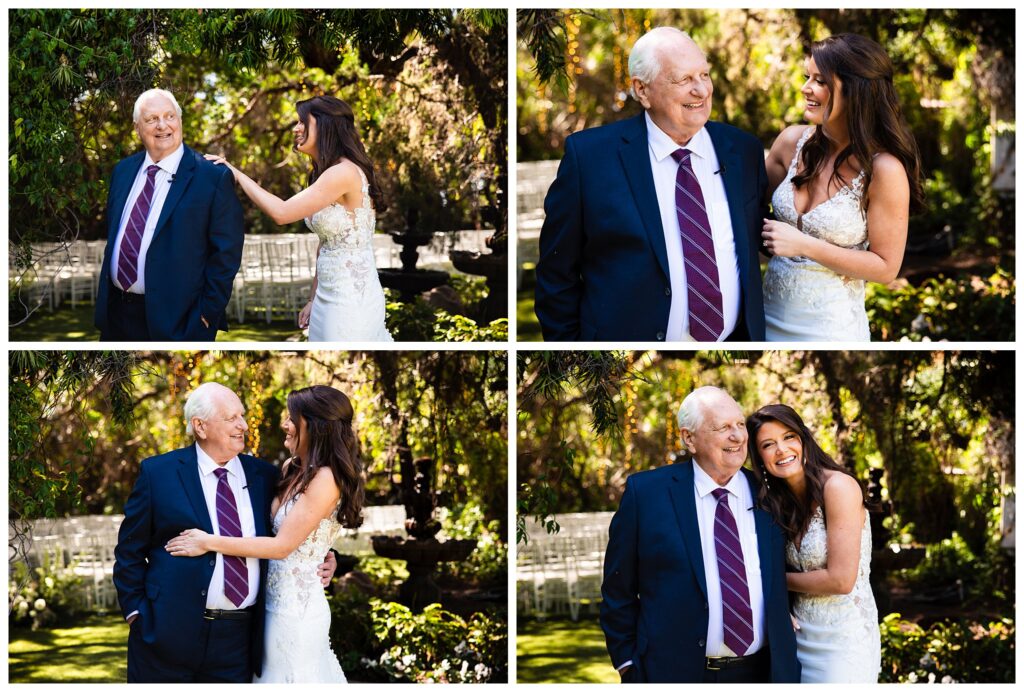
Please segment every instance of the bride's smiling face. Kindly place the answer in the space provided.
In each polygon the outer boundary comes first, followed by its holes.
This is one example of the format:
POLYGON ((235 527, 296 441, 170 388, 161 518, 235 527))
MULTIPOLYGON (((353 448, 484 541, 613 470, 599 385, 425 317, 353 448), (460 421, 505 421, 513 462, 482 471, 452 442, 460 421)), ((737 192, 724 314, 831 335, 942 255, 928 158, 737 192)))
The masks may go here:
POLYGON ((790 428, 776 421, 766 421, 758 430, 756 434, 756 448, 765 468, 769 474, 777 478, 786 479, 804 474, 803 463, 804 459, 802 441, 798 433, 790 428))
POLYGON ((827 121, 834 124, 841 122, 845 117, 842 94, 842 82, 838 77, 834 78, 834 89, 830 88, 824 76, 819 70, 813 57, 808 57, 805 61, 805 82, 801 89, 801 93, 805 100, 804 118, 811 124, 820 125, 827 121))
POLYGON ((315 158, 317 151, 317 126, 315 117, 311 113, 308 117, 308 123, 303 123, 301 119, 298 119, 293 129, 296 150, 315 158))
POLYGON ((284 445, 291 455, 304 459, 308 450, 307 431, 306 420, 299 416, 297 425, 290 416, 287 416, 282 423, 282 428, 285 433, 284 445))

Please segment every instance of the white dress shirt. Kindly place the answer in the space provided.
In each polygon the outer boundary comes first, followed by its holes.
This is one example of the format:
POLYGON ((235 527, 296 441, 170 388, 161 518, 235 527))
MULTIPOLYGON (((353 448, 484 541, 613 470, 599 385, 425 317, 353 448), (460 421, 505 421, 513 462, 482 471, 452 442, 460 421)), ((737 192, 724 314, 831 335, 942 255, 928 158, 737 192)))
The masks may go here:
MULTIPOLYGON (((248 571, 249 592, 247 598, 238 606, 232 603, 224 593, 224 578, 223 555, 219 553, 210 553, 216 560, 214 571, 207 593, 206 607, 210 609, 234 610, 248 607, 256 602, 259 588, 259 560, 255 558, 245 558, 248 571)), ((227 479, 235 498, 243 537, 251 537, 256 536, 253 510, 247 486, 244 470, 239 459, 235 457, 223 466, 228 470, 227 479)), ((218 478, 214 471, 219 467, 202 449, 197 442, 196 448, 201 483, 215 534, 220 534, 216 505, 218 478)))
MULTIPOLYGON (((739 270, 732 225, 725 188, 716 152, 706 128, 702 128, 684 148, 691 151, 690 162, 701 188, 712 233, 723 303, 724 329, 719 341, 731 334, 737 323, 741 298, 739 270)), ((645 114, 648 136, 650 159, 666 246, 672 294, 669 320, 666 329, 666 341, 694 341, 689 332, 687 283, 679 224, 675 204, 676 181, 679 165, 671 155, 680 147, 645 114)))
POLYGON ((111 261, 111 278, 115 286, 125 292, 145 294, 145 262, 150 244, 173 178, 178 168, 184 153, 184 145, 179 145, 177 150, 155 164, 161 168, 154 176, 154 191, 149 212, 140 245, 138 256, 138 279, 129 290, 121 284, 118 270, 122 240, 136 202, 144 187, 147 177, 146 171, 154 162, 148 152, 138 172, 123 209, 111 261))
POLYGON ((724 643, 721 588, 714 538, 715 515, 718 503, 711 491, 721 487, 694 461, 694 489, 705 574, 708 594, 709 617, 706 641, 706 656, 741 656, 756 653, 764 644, 764 605, 757 537, 753 511, 754 501, 749 484, 741 471, 737 472, 724 487, 729 491, 727 501, 735 518, 740 538, 753 618, 753 640, 747 651, 733 652, 724 643))

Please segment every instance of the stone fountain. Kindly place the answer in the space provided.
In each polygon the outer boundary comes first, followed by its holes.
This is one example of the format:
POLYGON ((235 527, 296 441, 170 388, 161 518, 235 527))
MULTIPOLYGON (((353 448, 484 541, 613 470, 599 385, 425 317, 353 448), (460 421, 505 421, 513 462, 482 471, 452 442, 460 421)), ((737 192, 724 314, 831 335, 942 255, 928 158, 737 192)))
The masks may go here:
POLYGON ((434 237, 434 232, 417 230, 418 211, 411 207, 406 213, 406 230, 390 233, 393 241, 402 247, 400 254, 401 269, 387 268, 377 269, 382 286, 399 291, 401 302, 412 302, 420 294, 447 283, 449 276, 445 271, 417 269, 418 249, 430 243, 434 237))
POLYGON ((433 516, 437 501, 437 494, 432 488, 433 458, 421 458, 412 462, 412 470, 403 462, 402 485, 402 498, 406 511, 405 529, 411 538, 388 536, 375 536, 371 538, 374 552, 381 557, 406 561, 409 579, 400 586, 399 601, 418 612, 428 604, 440 602, 441 590, 432 577, 438 563, 464 561, 476 547, 476 540, 451 540, 439 541, 436 537, 442 526, 433 516))
POLYGON ((500 210, 492 206, 482 210, 483 219, 498 230, 486 240, 490 252, 486 253, 467 251, 450 251, 449 256, 453 265, 458 270, 467 274, 482 276, 486 279, 487 296, 476 309, 479 314, 474 316, 480 324, 486 324, 496 319, 507 316, 508 308, 508 262, 507 247, 508 239, 507 226, 503 221, 500 210))

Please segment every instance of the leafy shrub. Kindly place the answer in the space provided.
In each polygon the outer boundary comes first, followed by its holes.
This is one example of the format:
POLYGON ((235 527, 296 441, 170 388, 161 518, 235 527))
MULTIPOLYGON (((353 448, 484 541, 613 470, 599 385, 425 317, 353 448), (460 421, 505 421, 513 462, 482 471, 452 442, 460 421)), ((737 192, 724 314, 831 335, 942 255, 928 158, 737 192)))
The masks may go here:
POLYGON ((48 557, 42 566, 32 570, 23 562, 15 562, 9 586, 9 620, 12 625, 23 625, 30 622, 33 630, 64 623, 78 614, 85 607, 85 595, 82 577, 75 574, 74 565, 60 567, 57 560, 48 557))
POLYGON ((998 269, 988 279, 964 274, 954 278, 930 278, 918 286, 906 286, 893 290, 879 284, 868 283, 866 304, 873 338, 886 341, 904 340, 915 341, 1014 341, 1015 283, 1013 276, 1004 269, 998 269))
POLYGON ((443 310, 433 308, 420 297, 411 303, 395 302, 387 302, 387 326, 395 341, 503 341, 508 339, 508 318, 498 319, 485 326, 479 326, 473 319, 460 315, 452 315, 443 310))
POLYGON ((897 612, 884 617, 881 624, 882 666, 879 682, 1014 683, 1015 647, 1015 623, 1010 617, 987 624, 946 621, 934 624, 927 631, 913 623, 903 620, 897 612))
POLYGON ((450 612, 444 611, 439 604, 429 605, 419 614, 400 604, 373 599, 370 603, 374 631, 384 649, 376 660, 367 660, 363 662, 370 670, 379 670, 395 680, 417 682, 500 682, 507 680, 507 623, 480 613, 472 615, 468 621, 450 612))

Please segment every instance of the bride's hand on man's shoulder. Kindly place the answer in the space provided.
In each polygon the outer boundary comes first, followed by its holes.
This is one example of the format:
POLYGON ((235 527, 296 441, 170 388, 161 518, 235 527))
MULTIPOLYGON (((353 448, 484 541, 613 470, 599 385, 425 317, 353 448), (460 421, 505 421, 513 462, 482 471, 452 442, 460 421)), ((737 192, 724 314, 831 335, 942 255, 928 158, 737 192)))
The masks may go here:
POLYGON ((200 529, 188 529, 172 539, 165 544, 165 548, 172 556, 187 557, 195 557, 203 554, 209 552, 204 542, 210 535, 200 529))
POLYGON ((217 165, 224 165, 229 168, 237 178, 238 169, 228 162, 226 158, 222 155, 212 154, 204 154, 205 159, 217 165))

